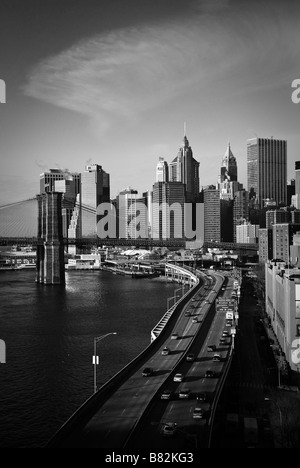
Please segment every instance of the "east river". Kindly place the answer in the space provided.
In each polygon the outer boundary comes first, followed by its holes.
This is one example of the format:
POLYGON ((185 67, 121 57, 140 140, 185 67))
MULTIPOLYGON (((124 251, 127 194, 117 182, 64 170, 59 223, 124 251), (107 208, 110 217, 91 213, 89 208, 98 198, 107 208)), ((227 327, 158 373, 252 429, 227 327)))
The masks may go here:
POLYGON ((98 385, 99 387, 140 353, 150 342, 150 332, 167 309, 167 299, 174 295, 174 291, 179 288, 178 284, 148 279, 133 279, 102 271, 86 272, 82 271, 66 272, 66 286, 43 285, 35 283, 35 271, 24 270, 22 271, 0 272, 0 339, 6 342, 6 363, 0 364, 0 448, 37 448, 43 446, 80 405, 84 403, 93 393, 93 366, 92 361, 94 337, 115 331, 118 335, 110 335, 97 344, 97 353, 101 359, 97 369, 98 385))

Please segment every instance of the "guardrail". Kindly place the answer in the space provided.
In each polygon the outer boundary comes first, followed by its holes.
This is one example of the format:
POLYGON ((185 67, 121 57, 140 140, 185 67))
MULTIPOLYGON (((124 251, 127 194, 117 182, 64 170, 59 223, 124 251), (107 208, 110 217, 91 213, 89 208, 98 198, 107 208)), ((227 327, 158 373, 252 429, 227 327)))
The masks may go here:
MULTIPOLYGON (((191 271, 189 270, 185 270, 184 268, 176 266, 172 264, 166 264, 166 267, 171 265, 172 268, 176 269, 184 274, 188 274, 192 277, 195 284, 192 288, 188 291, 171 307, 167 310, 167 311, 151 331, 151 342, 155 340, 160 334, 176 309, 177 305, 179 305, 185 298, 199 283, 199 276, 191 271)), ((173 280, 176 281, 176 278, 173 280)))

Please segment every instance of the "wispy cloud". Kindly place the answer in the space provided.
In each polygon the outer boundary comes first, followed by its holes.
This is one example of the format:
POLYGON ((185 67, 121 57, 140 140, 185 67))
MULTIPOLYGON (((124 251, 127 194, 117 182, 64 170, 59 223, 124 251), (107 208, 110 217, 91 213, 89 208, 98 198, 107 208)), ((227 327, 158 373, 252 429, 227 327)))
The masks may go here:
POLYGON ((184 21, 170 21, 163 24, 115 30, 111 32, 83 40, 57 55, 46 59, 37 65, 31 72, 24 90, 25 94, 60 107, 89 116, 97 131, 105 131, 114 119, 138 119, 143 112, 161 105, 189 90, 193 90, 198 98, 205 92, 205 87, 224 80, 243 83, 245 91, 259 87, 276 86, 284 81, 289 73, 296 69, 300 39, 300 35, 295 14, 283 15, 274 8, 268 15, 249 8, 245 12, 237 9, 229 10, 230 1, 217 0, 206 2, 198 0, 194 5, 193 14, 184 16, 184 21), (224 11, 224 15, 220 18, 220 11, 224 11))

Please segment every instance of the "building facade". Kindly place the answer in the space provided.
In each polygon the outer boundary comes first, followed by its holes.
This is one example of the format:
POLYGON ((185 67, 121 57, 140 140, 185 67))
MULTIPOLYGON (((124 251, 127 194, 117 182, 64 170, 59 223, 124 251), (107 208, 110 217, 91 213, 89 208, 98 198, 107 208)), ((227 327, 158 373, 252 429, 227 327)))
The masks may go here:
POLYGON ((270 199, 275 200, 278 205, 286 206, 287 202, 287 144, 286 140, 277 140, 272 138, 268 139, 262 138, 255 138, 247 140, 247 178, 249 197, 255 199, 261 208, 264 206, 265 200, 270 199))
POLYGON ((110 203, 110 179, 109 174, 104 171, 100 165, 94 164, 85 166, 85 171, 81 175, 81 187, 80 210, 81 232, 81 237, 96 237, 97 233, 97 223, 99 218, 96 213, 97 207, 102 203, 110 203))
POLYGON ((192 150, 186 135, 184 135, 184 139, 176 157, 169 165, 169 182, 182 182, 185 186, 186 194, 185 198, 187 202, 192 202, 196 201, 199 195, 199 189, 200 185, 199 176, 199 162, 194 159, 192 150))
POLYGON ((265 287, 266 311, 268 315, 273 329, 276 335, 282 351, 292 370, 299 371, 299 364, 294 355, 295 347, 299 348, 300 330, 300 269, 287 269, 285 263, 274 261, 265 264, 265 287))
POLYGON ((210 186, 206 188, 205 187, 204 191, 204 242, 221 242, 221 212, 220 193, 218 189, 214 186, 210 186))
POLYGON ((279 259, 287 264, 291 263, 290 262, 290 247, 293 242, 293 235, 299 231, 300 231, 300 224, 284 223, 279 224, 275 224, 272 226, 273 234, 273 259, 279 259))
POLYGON ((164 159, 163 157, 160 157, 156 167, 156 182, 168 182, 169 180, 169 171, 168 164, 164 159))
POLYGON ((152 239, 184 239, 184 215, 185 193, 185 187, 183 183, 179 182, 156 182, 153 187, 152 216, 152 239))
POLYGON ((259 225, 254 225, 248 222, 243 222, 245 223, 236 226, 236 242, 239 243, 258 243, 258 235, 259 225))

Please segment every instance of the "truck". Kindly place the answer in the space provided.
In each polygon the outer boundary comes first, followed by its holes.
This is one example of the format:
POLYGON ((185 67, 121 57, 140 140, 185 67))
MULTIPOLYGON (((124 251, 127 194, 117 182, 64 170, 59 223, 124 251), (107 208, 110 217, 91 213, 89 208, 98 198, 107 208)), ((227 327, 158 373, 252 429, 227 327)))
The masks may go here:
POLYGON ((258 443, 258 425, 257 418, 253 417, 244 417, 244 441, 247 448, 256 448, 258 443))

